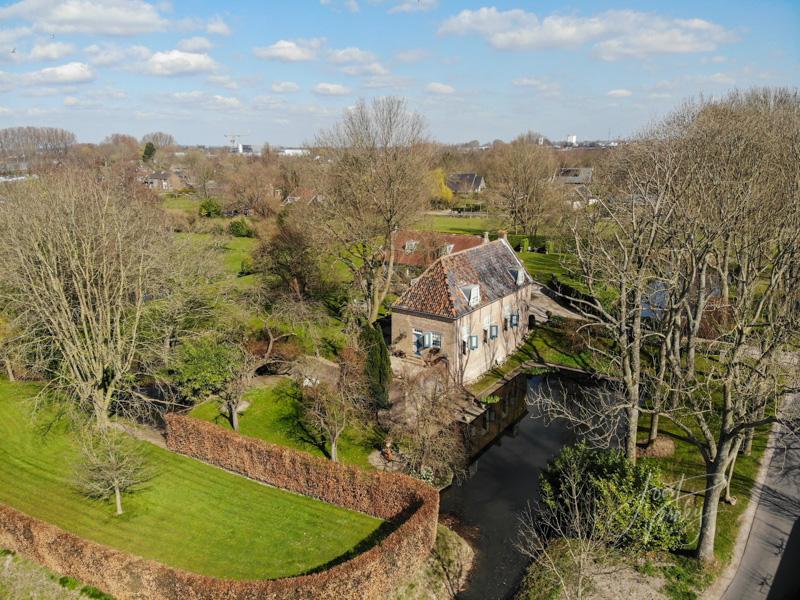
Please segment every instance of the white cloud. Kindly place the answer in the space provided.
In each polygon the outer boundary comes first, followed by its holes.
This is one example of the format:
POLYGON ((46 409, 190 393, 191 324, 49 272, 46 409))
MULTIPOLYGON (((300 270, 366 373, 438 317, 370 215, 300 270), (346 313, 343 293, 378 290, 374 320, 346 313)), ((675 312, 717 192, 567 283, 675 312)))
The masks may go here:
POLYGON ((53 60, 58 60, 75 52, 74 45, 58 42, 50 42, 52 43, 38 44, 34 45, 28 56, 29 59, 34 61, 53 60))
POLYGON ((210 75, 207 80, 210 84, 214 85, 218 85, 227 89, 238 89, 239 86, 235 79, 227 75, 210 75))
POLYGON ((728 61, 728 57, 723 55, 714 55, 716 56, 707 57, 703 58, 702 63, 705 64, 717 64, 724 63, 728 61))
POLYGON ((550 15, 540 19, 536 14, 520 9, 501 11, 494 7, 484 7, 477 10, 464 10, 444 22, 438 30, 441 35, 452 34, 456 35, 475 34, 482 36, 495 48, 513 50, 556 47, 577 48, 593 42, 593 53, 606 61, 630 56, 640 58, 655 54, 705 52, 713 51, 721 44, 736 41, 736 34, 717 24, 700 19, 677 19, 654 14, 627 10, 609 11, 588 17, 573 15, 550 15))
POLYGON ((77 62, 72 62, 55 67, 46 68, 24 74, 23 77, 24 82, 30 85, 65 84, 85 83, 94 80, 94 74, 91 68, 88 64, 77 62))
POLYGON ((276 93, 291 93, 299 91, 300 89, 299 85, 293 82, 287 81, 274 81, 271 86, 271 90, 276 93))
POLYGON ((26 37, 32 33, 32 30, 28 27, 15 27, 17 28, 0 29, 0 45, 10 45, 22 38, 26 37))
POLYGON ((0 20, 9 19, 25 19, 32 22, 37 30, 53 33, 84 33, 98 35, 135 35, 165 30, 168 21, 163 18, 155 5, 141 0, 22 0, 0 9, 0 20))
POLYGON ((734 77, 728 74, 719 72, 711 75, 708 79, 713 83, 722 84, 733 85, 736 81, 734 77))
POLYGON ((269 46, 253 48, 253 52, 256 57, 267 60, 278 60, 290 62, 298 62, 316 59, 318 50, 325 42, 325 38, 314 38, 312 39, 299 39, 294 41, 288 40, 280 40, 269 46))
POLYGON ((394 57, 398 62, 408 63, 419 62, 429 57, 429 52, 423 49, 410 49, 408 50, 400 51, 395 54, 394 57))
POLYGON ((321 95, 336 96, 346 95, 350 94, 350 89, 340 84, 330 83, 318 83, 313 89, 314 93, 321 95))
POLYGON ((625 89, 614 89, 607 92, 607 96, 620 98, 623 97, 629 97, 633 95, 632 91, 625 89))
POLYGON ((356 47, 350 47, 346 48, 332 50, 327 54, 330 61, 337 64, 356 63, 363 63, 375 61, 376 59, 374 54, 356 47))
POLYGON ((207 38, 200 36, 193 37, 180 40, 177 45, 178 49, 188 52, 205 52, 210 50, 213 46, 211 42, 207 38))
POLYGON ((67 96, 63 98, 63 102, 64 106, 75 106, 79 104, 79 99, 73 96, 67 96))
POLYGON ((531 87, 537 90, 541 95, 548 96, 558 96, 561 92, 561 88, 560 84, 546 80, 537 78, 521 77, 512 81, 513 85, 519 87, 531 87))
POLYGON ((194 109, 198 108, 212 110, 224 110, 240 108, 242 104, 238 98, 230 96, 226 96, 215 94, 211 95, 199 90, 174 92, 165 96, 177 104, 186 105, 194 109))
POLYGON ((376 76, 388 75, 389 71, 384 66, 377 62, 360 65, 349 65, 342 68, 342 72, 348 75, 355 76, 371 75, 376 76))
POLYGON ((400 0, 388 11, 391 13, 427 12, 437 7, 438 5, 438 0, 400 0))
POLYGON ((93 44, 83 49, 87 55, 91 64, 98 66, 109 66, 118 64, 126 60, 131 59, 142 61, 147 59, 153 54, 150 50, 143 46, 133 46, 126 48, 122 48, 113 44, 93 44))
POLYGON ((231 34, 231 29, 225 22, 222 17, 216 16, 209 21, 206 27, 206 32, 210 34, 220 35, 227 36, 231 34))
POLYGON ((205 53, 184 52, 179 50, 172 50, 164 52, 155 52, 145 63, 143 69, 148 74, 160 76, 168 76, 187 75, 212 71, 217 68, 216 62, 205 53))
POLYGON ((432 82, 425 87, 426 91, 434 94, 443 95, 453 94, 455 90, 452 86, 445 84, 437 82, 432 82))

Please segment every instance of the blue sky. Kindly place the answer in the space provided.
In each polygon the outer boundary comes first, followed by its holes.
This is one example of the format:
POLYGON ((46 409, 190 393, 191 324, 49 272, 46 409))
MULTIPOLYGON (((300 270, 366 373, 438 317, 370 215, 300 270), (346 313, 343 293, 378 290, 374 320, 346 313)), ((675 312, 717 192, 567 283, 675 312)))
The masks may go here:
POLYGON ((210 2, 201 0, 163 2, 139 0, 23 0, 0 3, 0 127, 19 125, 61 126, 76 132, 81 141, 94 142, 115 131, 139 136, 154 129, 172 132, 181 143, 223 144, 225 133, 242 133, 244 143, 294 145, 313 139, 314 132, 330 125, 359 98, 389 95, 407 96, 411 107, 425 115, 432 136, 444 142, 508 139, 526 130, 536 130, 557 141, 573 133, 581 139, 625 137, 668 111, 687 97, 721 95, 731 88, 758 85, 800 86, 800 2, 675 1, 671 2, 459 2, 444 0, 323 0, 210 2))

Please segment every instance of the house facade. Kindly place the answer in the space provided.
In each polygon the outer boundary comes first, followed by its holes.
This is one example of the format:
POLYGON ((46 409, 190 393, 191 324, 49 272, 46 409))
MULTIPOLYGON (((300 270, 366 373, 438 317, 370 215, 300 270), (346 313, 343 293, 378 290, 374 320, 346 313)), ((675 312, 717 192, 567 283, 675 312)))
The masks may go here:
POLYGON ((484 177, 475 173, 453 173, 448 176, 446 180, 446 185, 452 190, 454 194, 467 194, 480 193, 485 190, 486 186, 484 177))
POLYGON ((541 286, 532 279, 505 238, 459 252, 440 257, 412 284, 393 306, 391 337, 393 353, 409 361, 423 363, 446 361, 451 372, 458 381, 468 383, 477 379, 488 370, 501 363, 523 343, 533 323, 532 312, 533 300, 541 291, 541 286))

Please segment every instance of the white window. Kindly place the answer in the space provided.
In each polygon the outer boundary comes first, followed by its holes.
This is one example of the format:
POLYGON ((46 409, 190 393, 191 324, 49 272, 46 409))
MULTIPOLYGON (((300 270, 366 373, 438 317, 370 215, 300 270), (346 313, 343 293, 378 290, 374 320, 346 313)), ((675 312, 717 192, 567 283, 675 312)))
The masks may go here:
POLYGON ((424 335, 422 331, 414 329, 412 333, 412 350, 415 354, 419 355, 420 354, 424 344, 424 335))
POLYGON ((521 286, 524 284, 525 280, 525 273, 523 269, 519 269, 517 272, 516 277, 516 282, 517 286, 521 286))
POLYGON ((475 284, 471 284, 463 287, 462 292, 466 298, 468 302, 470 307, 478 306, 481 301, 480 289, 479 285, 475 284))
POLYGON ((442 347, 442 335, 439 333, 431 332, 431 347, 441 349, 442 347))
POLYGON ((444 244, 440 249, 440 256, 443 256, 451 254, 454 248, 454 244, 444 244))
POLYGON ((478 336, 472 335, 470 336, 469 337, 469 347, 472 351, 477 349, 479 345, 479 341, 478 336))
POLYGON ((489 336, 490 340, 495 340, 498 336, 498 326, 494 324, 490 326, 489 332, 489 336))
POLYGON ((416 240, 407 240, 404 245, 404 249, 406 253, 411 253, 415 251, 418 245, 418 241, 416 240))
POLYGON ((519 323, 519 315, 517 312, 516 314, 512 314, 510 318, 510 324, 512 328, 514 328, 518 327, 519 323))

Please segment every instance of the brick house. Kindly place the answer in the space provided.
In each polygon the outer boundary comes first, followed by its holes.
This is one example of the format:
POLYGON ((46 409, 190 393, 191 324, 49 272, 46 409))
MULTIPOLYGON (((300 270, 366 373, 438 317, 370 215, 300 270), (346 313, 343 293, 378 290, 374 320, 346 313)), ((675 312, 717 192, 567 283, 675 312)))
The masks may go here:
POLYGON ((456 380, 466 383, 476 380, 484 373, 503 361, 523 343, 534 321, 532 309, 535 297, 541 294, 541 286, 532 279, 505 238, 462 251, 441 256, 417 278, 394 304, 391 327, 392 352, 410 361, 421 363, 445 360, 456 380))

